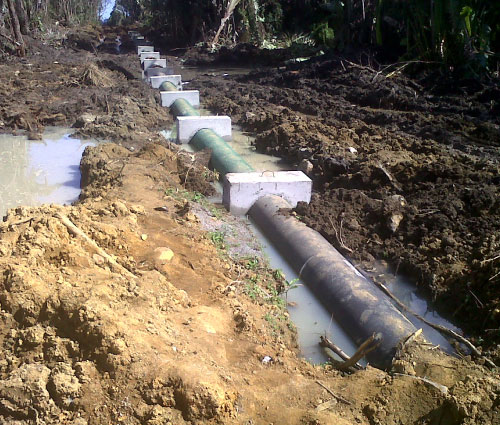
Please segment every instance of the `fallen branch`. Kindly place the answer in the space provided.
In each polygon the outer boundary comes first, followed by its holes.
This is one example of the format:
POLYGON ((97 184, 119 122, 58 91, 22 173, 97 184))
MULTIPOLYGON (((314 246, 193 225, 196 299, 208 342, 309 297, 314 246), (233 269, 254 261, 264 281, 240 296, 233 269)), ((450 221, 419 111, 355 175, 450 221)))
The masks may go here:
POLYGON ((66 226, 70 233, 77 237, 81 238, 94 248, 98 255, 104 258, 112 268, 130 278, 136 278, 136 276, 129 271, 124 267, 118 263, 113 257, 108 254, 101 248, 97 244, 97 243, 88 236, 80 229, 75 225, 74 225, 68 217, 60 213, 56 213, 54 217, 60 220, 63 225, 66 226))
POLYGON ((329 394, 339 401, 348 405, 352 405, 352 403, 351 402, 336 394, 319 380, 316 380, 316 383, 326 390, 329 394))
POLYGON ((347 369, 351 367, 355 367, 358 361, 377 348, 381 343, 376 339, 375 334, 371 334, 373 335, 364 342, 361 345, 353 355, 341 365, 341 367, 347 369))
POLYGON ((441 325, 435 324, 429 321, 417 313, 412 310, 403 303, 383 284, 374 280, 373 280, 376 285, 397 304, 400 308, 414 316, 429 326, 439 331, 444 334, 457 340, 467 346, 476 357, 484 360, 487 365, 491 368, 496 368, 495 363, 486 357, 482 355, 480 351, 467 339, 456 332, 452 330, 441 325))
MULTIPOLYGON (((350 360, 350 356, 347 355, 344 351, 325 336, 320 336, 320 341, 319 345, 324 348, 328 348, 329 349, 338 355, 342 360, 346 361, 350 360)), ((356 363, 353 367, 359 370, 363 369, 363 367, 358 363, 356 363)))

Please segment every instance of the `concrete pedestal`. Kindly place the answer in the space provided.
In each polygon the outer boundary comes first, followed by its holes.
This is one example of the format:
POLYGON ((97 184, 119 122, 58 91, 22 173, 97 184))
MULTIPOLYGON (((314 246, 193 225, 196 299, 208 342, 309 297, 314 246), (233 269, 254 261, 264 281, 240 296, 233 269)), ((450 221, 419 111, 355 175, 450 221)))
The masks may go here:
POLYGON ((154 76, 149 78, 149 82, 150 82, 152 88, 158 89, 162 83, 166 82, 170 82, 176 86, 179 91, 182 90, 182 80, 181 75, 163 75, 161 76, 154 76))
POLYGON ((156 67, 154 68, 150 68, 144 71, 143 69, 142 74, 142 78, 149 82, 150 77, 157 76, 164 76, 173 75, 174 73, 173 67, 169 66, 165 67, 167 68, 156 67))
POLYGON ((179 143, 188 143, 197 132, 202 129, 211 129, 223 139, 227 141, 231 140, 231 118, 228 116, 177 116, 177 139, 179 143))
POLYGON ((167 61, 164 57, 163 59, 145 59, 142 63, 143 68, 145 71, 152 67, 161 68, 166 68, 167 66, 167 61))
POLYGON ((185 91, 164 91, 160 92, 161 98, 161 102, 163 107, 170 107, 175 100, 180 99, 184 99, 190 103, 192 107, 199 108, 200 104, 199 90, 187 90, 185 91))
POLYGON ((141 52, 139 55, 141 64, 147 59, 160 59, 160 52, 150 51, 148 52, 141 52))
POLYGON ((312 180, 300 171, 281 171, 273 172, 267 171, 262 173, 258 172, 244 173, 229 173, 225 175, 223 186, 223 203, 227 210, 236 215, 245 215, 255 202, 264 195, 277 195, 284 199, 294 208, 300 200, 309 203, 311 198, 312 184, 312 180))
POLYGON ((145 52, 154 52, 154 46, 140 45, 137 48, 138 55, 145 52))

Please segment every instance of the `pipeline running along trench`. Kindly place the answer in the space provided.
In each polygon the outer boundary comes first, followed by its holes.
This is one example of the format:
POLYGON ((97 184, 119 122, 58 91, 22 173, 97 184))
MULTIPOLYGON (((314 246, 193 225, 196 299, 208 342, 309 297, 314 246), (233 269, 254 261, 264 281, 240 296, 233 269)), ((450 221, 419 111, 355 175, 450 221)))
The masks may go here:
MULTIPOLYGON (((294 206, 283 198, 283 193, 276 189, 275 194, 263 189, 253 167, 238 155, 226 140, 218 134, 214 117, 201 117, 195 106, 190 103, 194 91, 184 94, 169 78, 166 60, 160 61, 151 46, 144 46, 143 38, 131 31, 130 35, 135 42, 142 64, 146 81, 160 88, 163 106, 168 106, 177 121, 177 136, 179 140, 187 142, 197 150, 208 149, 212 151, 210 165, 219 172, 224 182, 224 195, 226 208, 231 201, 231 180, 235 175, 254 184, 252 193, 267 192, 257 196, 247 215, 253 220, 307 284, 358 346, 374 334, 378 344, 367 356, 367 360, 374 365, 384 369, 390 367, 398 343, 416 331, 415 327, 393 304, 385 294, 361 273, 317 232, 306 226, 294 217, 283 215, 280 211, 289 210, 294 206), (194 124, 189 137, 180 136, 185 120, 194 124), (153 80, 163 81, 158 85, 153 80)), ((270 176, 271 181, 275 180, 277 189, 281 175, 277 172, 270 176)))

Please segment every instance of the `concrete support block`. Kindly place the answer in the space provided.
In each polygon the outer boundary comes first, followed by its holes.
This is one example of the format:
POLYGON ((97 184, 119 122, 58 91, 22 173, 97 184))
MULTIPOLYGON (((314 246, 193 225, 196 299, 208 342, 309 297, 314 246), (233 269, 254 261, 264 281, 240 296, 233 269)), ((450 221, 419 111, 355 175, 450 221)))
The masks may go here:
POLYGON ((139 56, 141 64, 147 59, 160 59, 160 53, 158 52, 152 51, 150 52, 143 52, 139 54, 139 56))
POLYGON ((225 175, 223 186, 223 203, 227 210, 236 215, 245 215, 255 202, 264 195, 276 195, 281 197, 287 201, 294 208, 300 200, 309 203, 311 198, 312 184, 312 180, 300 171, 281 171, 273 172, 267 171, 262 173, 258 172, 244 173, 229 173, 225 175))
POLYGON ((142 45, 146 40, 144 36, 133 36, 132 38, 133 42, 137 45, 142 45))
POLYGON ((128 35, 131 37, 138 36, 141 34, 137 31, 133 30, 129 30, 128 33, 128 35))
POLYGON ((197 132, 202 129, 211 129, 222 138, 227 141, 231 140, 231 118, 228 116, 179 116, 177 119, 177 139, 179 143, 188 143, 197 132))
POLYGON ((151 77, 158 76, 164 76, 173 75, 174 71, 172 66, 168 66, 165 68, 150 68, 144 71, 143 69, 142 74, 142 78, 146 80, 148 82, 151 77))
POLYGON ((141 55, 141 53, 148 52, 154 52, 154 46, 140 45, 136 47, 138 48, 137 49, 138 55, 141 55))
POLYGON ((152 67, 159 68, 166 68, 167 66, 167 61, 164 57, 163 59, 145 59, 142 63, 143 69, 146 70, 152 67))
POLYGON ((176 86, 179 91, 182 90, 182 80, 181 75, 164 75, 160 76, 154 76, 149 78, 149 82, 150 82, 152 88, 158 89, 163 82, 170 82, 176 86))
POLYGON ((161 103, 163 107, 170 107, 172 103, 176 100, 180 98, 184 99, 190 103, 194 108, 199 108, 200 104, 199 90, 187 90, 185 91, 164 91, 160 92, 161 98, 161 103))

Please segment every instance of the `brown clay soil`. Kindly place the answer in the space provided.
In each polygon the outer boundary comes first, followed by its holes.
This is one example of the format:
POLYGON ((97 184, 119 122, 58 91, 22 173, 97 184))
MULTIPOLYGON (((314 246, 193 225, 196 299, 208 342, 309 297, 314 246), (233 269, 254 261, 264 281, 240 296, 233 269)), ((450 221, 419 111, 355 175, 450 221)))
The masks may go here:
MULTIPOLYGON (((113 54, 114 33, 99 47, 97 30, 73 32, 66 47, 33 43, 29 56, 22 60, 10 58, 0 65, 0 118, 3 131, 27 131, 38 138, 43 126, 58 124, 78 127, 80 134, 101 137, 114 142, 87 149, 81 163, 83 196, 73 205, 12 208, 0 224, 0 424, 494 424, 500 422, 500 381, 497 375, 469 358, 453 358, 417 338, 399 350, 390 372, 371 368, 345 375, 328 365, 314 366, 299 358, 292 326, 282 305, 268 293, 280 283, 262 261, 258 266, 243 259, 233 259, 222 242, 202 228, 203 221, 231 223, 235 220, 185 189, 209 193, 204 157, 182 152, 161 140, 156 131, 171 124, 171 118, 158 106, 158 95, 140 81, 136 54, 113 54)), ((250 77, 245 81, 218 82, 238 89, 239 99, 252 99, 254 107, 241 109, 236 100, 227 100, 237 121, 253 120, 261 131, 258 142, 289 155, 286 150, 299 149, 291 143, 287 149, 278 136, 296 126, 308 129, 310 138, 293 138, 307 148, 329 146, 322 130, 327 127, 315 118, 271 102, 289 89, 274 87, 269 77, 250 77), (270 97, 257 101, 245 87, 252 78, 268 78, 270 97)), ((307 156, 313 162, 313 173, 336 182, 325 153, 307 156)), ((320 211, 322 195, 331 200, 336 189, 329 182, 303 213, 306 220, 314 222, 314 211, 320 211)), ((360 157, 367 158, 367 145, 375 150, 375 139, 361 136, 342 145, 346 150, 353 143, 360 157)), ((393 157, 389 148, 380 161, 401 185, 408 185, 387 159, 393 157)), ((395 192, 367 164, 359 178, 371 170, 388 197, 395 192)), ((218 100, 214 82, 203 81, 214 107, 218 100)), ((357 131, 331 125, 333 134, 354 135, 357 131)), ((368 205, 363 196, 376 196, 360 187, 358 203, 368 205)), ((407 221, 409 207, 397 207, 407 221)), ((354 240, 346 234, 344 241, 354 248, 354 240)), ((333 102, 333 96, 325 94, 317 98, 333 102)), ((357 218, 360 227, 365 225, 364 216, 357 218)))

